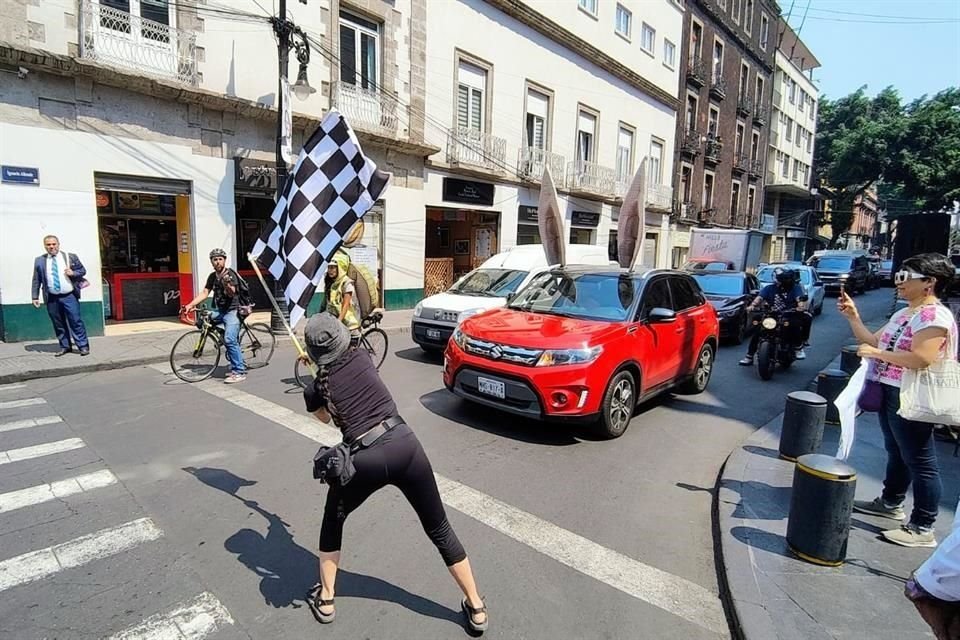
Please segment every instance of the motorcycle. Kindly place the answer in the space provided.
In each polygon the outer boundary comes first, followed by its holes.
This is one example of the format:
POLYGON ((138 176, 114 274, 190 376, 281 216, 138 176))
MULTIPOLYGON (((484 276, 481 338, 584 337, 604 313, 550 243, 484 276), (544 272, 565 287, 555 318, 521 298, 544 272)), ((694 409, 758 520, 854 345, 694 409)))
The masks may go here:
POLYGON ((760 332, 760 336, 757 349, 756 358, 758 373, 762 380, 770 380, 778 366, 784 369, 788 369, 796 358, 797 333, 800 327, 797 314, 803 313, 797 310, 790 310, 781 312, 775 311, 768 307, 763 310, 758 318, 753 320, 754 329, 760 332))

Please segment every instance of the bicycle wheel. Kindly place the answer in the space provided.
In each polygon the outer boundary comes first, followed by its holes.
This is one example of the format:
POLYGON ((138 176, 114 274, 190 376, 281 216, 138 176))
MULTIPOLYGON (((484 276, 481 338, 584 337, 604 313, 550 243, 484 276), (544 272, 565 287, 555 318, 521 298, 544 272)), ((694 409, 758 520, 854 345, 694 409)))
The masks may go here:
POLYGON ((301 388, 305 388, 314 381, 314 377, 309 366, 305 364, 298 358, 295 360, 294 371, 294 378, 296 382, 301 388))
POLYGON ((360 346, 368 351, 376 368, 379 369, 386 357, 388 346, 388 336, 382 329, 376 328, 372 328, 362 334, 360 346))
POLYGON ((170 353, 170 363, 173 373, 180 379, 189 383, 202 381, 212 375, 220 362, 221 354, 220 345, 212 335, 199 330, 193 330, 182 335, 175 343, 170 353))
POLYGON ((245 326, 239 340, 242 354, 246 365, 249 369, 256 369, 267 365, 274 351, 276 343, 276 338, 266 323, 254 323, 245 326))

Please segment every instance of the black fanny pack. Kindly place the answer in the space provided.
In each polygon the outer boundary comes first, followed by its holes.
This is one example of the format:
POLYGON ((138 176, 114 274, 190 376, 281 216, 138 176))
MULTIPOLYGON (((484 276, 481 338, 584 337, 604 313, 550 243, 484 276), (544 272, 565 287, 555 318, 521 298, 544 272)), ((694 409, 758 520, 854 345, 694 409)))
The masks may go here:
POLYGON ((395 427, 405 423, 401 417, 395 416, 386 420, 367 432, 359 439, 351 443, 342 442, 333 446, 324 446, 320 448, 313 458, 313 477, 331 485, 338 484, 345 487, 357 472, 352 460, 352 455, 361 449, 369 447, 383 435, 395 427))

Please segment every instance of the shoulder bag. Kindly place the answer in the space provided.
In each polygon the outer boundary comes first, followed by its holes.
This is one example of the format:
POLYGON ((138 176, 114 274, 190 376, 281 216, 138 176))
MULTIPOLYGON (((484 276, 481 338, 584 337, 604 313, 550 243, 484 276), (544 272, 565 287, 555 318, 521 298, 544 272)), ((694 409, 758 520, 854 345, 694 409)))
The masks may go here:
MULTIPOLYGON (((960 425, 960 364, 952 354, 946 352, 943 357, 924 369, 914 369, 904 368, 900 393, 900 407, 898 414, 906 419, 935 424, 960 425)), ((949 348, 952 336, 948 335, 946 348, 949 348)))

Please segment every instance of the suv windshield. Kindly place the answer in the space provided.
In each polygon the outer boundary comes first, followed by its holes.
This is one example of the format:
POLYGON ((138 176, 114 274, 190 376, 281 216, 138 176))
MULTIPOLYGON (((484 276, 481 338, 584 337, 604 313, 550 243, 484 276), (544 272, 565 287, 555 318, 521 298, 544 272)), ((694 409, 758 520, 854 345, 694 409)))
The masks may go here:
POLYGON ((527 271, 500 269, 477 269, 466 276, 452 287, 448 292, 463 295, 494 297, 505 297, 510 293, 514 292, 527 275, 527 271))
MULTIPOLYGON (((765 283, 770 283, 774 282, 775 276, 775 271, 776 267, 765 267, 757 272, 756 276, 759 281, 765 283)), ((811 272, 806 269, 794 269, 795 272, 799 273, 800 282, 804 285, 809 285, 811 282, 811 272)))
POLYGON ((548 272, 537 276, 526 286, 508 306, 516 310, 592 320, 626 321, 639 292, 639 283, 633 276, 609 274, 568 274, 560 272, 548 272))
POLYGON ((727 296, 738 296, 743 294, 743 282, 741 277, 735 277, 716 275, 698 274, 691 274, 706 295, 727 296))
POLYGON ((824 257, 815 260, 814 266, 820 271, 826 271, 845 272, 853 270, 853 259, 846 257, 824 257))

